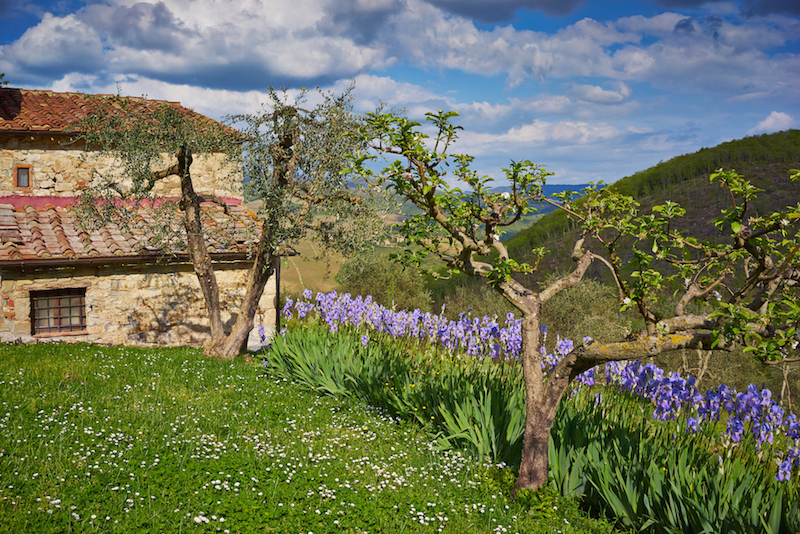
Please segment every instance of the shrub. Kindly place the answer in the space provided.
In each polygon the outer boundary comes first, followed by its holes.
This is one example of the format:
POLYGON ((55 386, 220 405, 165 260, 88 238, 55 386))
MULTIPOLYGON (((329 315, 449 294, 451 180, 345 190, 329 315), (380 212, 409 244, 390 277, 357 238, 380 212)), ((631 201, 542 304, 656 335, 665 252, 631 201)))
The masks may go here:
MULTIPOLYGON (((777 406, 768 391, 750 385, 745 393, 722 387, 700 395, 693 380, 667 374, 652 364, 618 363, 606 365, 605 382, 613 386, 602 391, 581 387, 562 403, 550 441, 550 484, 566 496, 582 498, 586 505, 615 515, 626 528, 671 532, 795 532, 800 528, 800 486, 796 470, 800 465, 800 421, 777 406)), ((425 425, 443 447, 463 447, 479 457, 514 463, 519 461, 523 421, 520 368, 512 363, 491 363, 489 358, 478 359, 452 348, 437 348, 438 338, 421 337, 405 312, 380 312, 381 323, 359 316, 332 295, 318 295, 319 309, 312 313, 306 302, 294 309, 306 318, 304 323, 275 343, 267 364, 271 372, 329 394, 353 396, 425 425)), ((553 353, 544 355, 543 366, 550 372, 559 358, 572 349, 572 342, 560 338, 553 353)), ((464 330, 469 322, 442 322, 438 337, 449 340, 449 330, 464 330)), ((594 384, 594 371, 588 371, 583 384, 594 384)), ((355 298, 356 309, 364 303, 355 298)))
MULTIPOLYGON (((547 302, 542 311, 543 321, 550 331, 559 333, 562 337, 570 339, 582 339, 586 335, 602 343, 624 337, 624 332, 632 330, 631 320, 620 312, 620 306, 615 289, 598 281, 587 279, 578 285, 564 290, 547 302)), ((557 275, 548 280, 547 284, 564 275, 557 275)))
POLYGON ((518 313, 518 310, 511 306, 505 298, 494 290, 483 284, 468 283, 454 288, 453 292, 445 296, 443 301, 444 307, 444 316, 454 320, 463 310, 473 317, 495 316, 504 317, 509 313, 518 313))
POLYGON ((352 332, 340 332, 335 336, 329 335, 323 327, 314 324, 293 329, 274 340, 264 366, 271 375, 289 380, 321 393, 356 398, 372 405, 389 409, 392 413, 417 422, 432 430, 432 434, 443 448, 465 448, 478 458, 512 463, 520 457, 524 418, 523 391, 515 386, 521 379, 521 367, 492 364, 491 360, 464 359, 441 355, 418 344, 408 344, 378 333, 372 333, 372 340, 352 332))
POLYGON ((431 311, 432 305, 431 293, 425 289, 424 279, 414 269, 405 269, 400 265, 392 261, 384 254, 375 253, 367 256, 351 258, 342 265, 336 277, 337 282, 341 285, 341 291, 355 295, 372 295, 374 301, 385 306, 400 309, 431 311))
POLYGON ((551 484, 565 495, 583 498, 586 505, 606 511, 617 517, 625 527, 656 532, 705 532, 770 533, 795 532, 800 529, 800 508, 797 482, 776 480, 770 452, 757 450, 751 442, 746 447, 720 439, 718 428, 710 424, 696 432, 687 432, 685 416, 676 422, 660 422, 649 419, 647 409, 638 398, 624 393, 612 393, 597 403, 593 392, 587 390, 562 406, 551 435, 551 484))

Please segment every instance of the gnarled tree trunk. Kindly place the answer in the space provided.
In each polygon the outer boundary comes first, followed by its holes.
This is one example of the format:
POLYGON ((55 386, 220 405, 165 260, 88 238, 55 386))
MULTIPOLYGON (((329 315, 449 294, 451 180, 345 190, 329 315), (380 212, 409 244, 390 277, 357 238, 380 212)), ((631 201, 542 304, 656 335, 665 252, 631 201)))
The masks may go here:
POLYGON ((561 400, 567 390, 573 374, 569 367, 559 367, 548 375, 542 370, 541 347, 541 303, 539 294, 530 299, 534 301, 533 310, 523 318, 521 325, 522 347, 522 359, 526 406, 526 421, 523 439, 523 446, 518 476, 513 493, 525 488, 534 490, 545 485, 548 479, 549 465, 548 455, 551 429, 561 400))
POLYGON ((521 331, 522 341, 522 360, 526 407, 526 420, 523 438, 523 447, 519 471, 514 492, 526 488, 535 489, 546 484, 548 475, 548 454, 550 431, 553 419, 547 417, 545 410, 545 396, 544 373, 541 366, 540 338, 541 334, 541 307, 537 296, 534 309, 522 319, 521 331))
MULTIPOLYGON (((221 309, 218 285, 211 258, 203 234, 201 204, 204 199, 194 191, 190 171, 192 156, 190 150, 184 146, 177 153, 178 164, 177 173, 181 178, 181 207, 184 212, 184 225, 187 235, 187 248, 203 294, 209 319, 211 338, 204 346, 204 355, 226 359, 233 359, 244 352, 253 323, 257 308, 267 282, 274 272, 274 258, 264 235, 260 239, 246 283, 247 289, 236 320, 230 331, 226 332, 221 317, 221 309)), ((262 226, 262 232, 268 232, 265 222, 262 226)))
MULTIPOLYGON (((265 287, 269 279, 275 272, 275 263, 277 256, 273 255, 268 245, 268 240, 262 236, 255 255, 253 265, 249 272, 246 284, 247 290, 240 308, 237 319, 229 333, 216 337, 212 336, 211 340, 203 347, 206 355, 230 360, 245 352, 249 334, 254 325, 254 318, 265 287)), ((262 227, 263 232, 267 232, 266 223, 262 227)))

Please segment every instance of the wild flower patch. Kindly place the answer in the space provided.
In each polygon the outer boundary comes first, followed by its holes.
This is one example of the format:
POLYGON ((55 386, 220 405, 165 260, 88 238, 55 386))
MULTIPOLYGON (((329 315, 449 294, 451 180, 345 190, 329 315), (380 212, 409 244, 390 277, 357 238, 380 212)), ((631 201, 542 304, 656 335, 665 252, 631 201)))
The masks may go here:
MULTIPOLYGON (((694 386, 694 377, 685 378, 674 373, 668 376, 656 365, 637 362, 612 362, 604 365, 605 383, 614 385, 619 390, 633 393, 651 402, 654 406, 653 419, 672 420, 684 415, 687 431, 697 432, 701 424, 718 422, 725 414, 726 427, 721 437, 735 443, 740 442, 744 433, 753 434, 757 452, 767 443, 773 445, 777 436, 784 449, 774 449, 778 459, 777 481, 791 480, 793 468, 800 468, 800 422, 795 414, 787 414, 773 398, 770 391, 751 384, 745 393, 722 386, 703 395, 694 386)), ((298 320, 315 319, 326 325, 332 333, 347 327, 361 333, 362 344, 367 345, 371 331, 440 348, 452 353, 461 353, 481 359, 488 358, 511 360, 518 358, 521 344, 519 319, 509 312, 504 327, 499 324, 496 317, 475 318, 462 312, 457 321, 447 320, 444 316, 414 311, 395 311, 372 302, 371 298, 333 292, 314 294, 307 289, 298 301, 287 300, 282 312, 291 319, 295 310, 298 320)), ((543 328, 542 368, 549 371, 575 346, 572 341, 558 337, 551 353, 546 350, 547 329, 543 328)), ((595 368, 580 375, 578 383, 588 386, 595 385, 595 368)))
MULTIPOLYGON (((500 471, 494 465, 479 462, 458 450, 439 452, 419 426, 400 421, 386 411, 351 400, 320 396, 301 390, 291 382, 265 376, 260 367, 242 362, 223 362, 204 358, 196 351, 181 349, 146 350, 75 345, 39 345, 26 347, 0 346, 0 523, 4 532, 315 532, 565 532, 559 521, 542 522, 508 499, 508 488, 492 483, 491 474, 500 471)), ((575 510, 565 512, 569 522, 592 532, 610 532, 609 523, 595 522, 575 510)))
MULTIPOLYGON (((287 299, 281 313, 285 318, 302 322, 317 321, 327 326, 330 333, 336 333, 342 328, 350 328, 362 333, 362 344, 366 345, 370 341, 369 332, 375 332, 419 345, 426 345, 451 354, 499 361, 510 361, 519 358, 522 343, 521 332, 521 320, 508 312, 502 325, 496 316, 472 317, 463 311, 456 320, 449 320, 443 313, 434 314, 417 309, 412 311, 391 309, 374 302, 370 296, 352 296, 348 293, 340 294, 336 292, 314 294, 307 288, 297 300, 287 299)), ((542 344, 542 367, 550 371, 563 356, 572 350, 573 342, 559 337, 552 352, 548 353, 542 344)), ((580 382, 592 386, 594 374, 592 369, 579 378, 580 382)))

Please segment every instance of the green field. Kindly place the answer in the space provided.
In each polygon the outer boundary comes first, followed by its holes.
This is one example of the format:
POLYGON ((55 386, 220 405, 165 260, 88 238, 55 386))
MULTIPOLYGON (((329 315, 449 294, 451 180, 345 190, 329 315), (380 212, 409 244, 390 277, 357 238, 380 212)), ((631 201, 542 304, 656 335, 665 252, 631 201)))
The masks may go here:
POLYGON ((509 499, 510 470, 479 463, 458 451, 436 452, 424 427, 400 421, 382 410, 352 401, 322 396, 266 375, 261 365, 240 360, 231 363, 202 358, 198 350, 112 348, 84 345, 41 344, 32 346, 0 345, 0 532, 27 533, 101 532, 105 533, 208 532, 378 533, 611 532, 609 523, 589 519, 573 502, 549 492, 525 507, 509 499))
POLYGON ((307 289, 317 291, 328 292, 338 287, 335 277, 344 258, 340 255, 331 253, 325 254, 321 248, 311 240, 307 239, 293 247, 300 255, 283 257, 281 267, 281 292, 285 294, 298 294, 307 289))

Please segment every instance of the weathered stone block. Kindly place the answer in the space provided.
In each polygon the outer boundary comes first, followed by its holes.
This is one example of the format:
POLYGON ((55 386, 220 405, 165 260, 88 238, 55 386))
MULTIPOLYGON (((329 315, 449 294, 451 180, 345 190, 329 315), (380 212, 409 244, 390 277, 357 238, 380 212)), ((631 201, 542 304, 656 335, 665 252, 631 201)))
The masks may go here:
MULTIPOLYGON (((0 287, 10 303, 2 309, 7 315, 0 325, 0 330, 17 335, 30 335, 30 291, 53 288, 86 287, 86 330, 88 334, 47 339, 66 339, 102 343, 192 345, 201 346, 209 336, 208 320, 203 297, 191 265, 185 263, 180 265, 146 264, 125 268, 118 266, 77 266, 72 269, 62 271, 27 273, 3 271, 0 287)), ((219 268, 217 273, 222 299, 229 307, 223 310, 223 321, 231 321, 244 295, 242 284, 247 277, 246 265, 229 264, 219 268)), ((255 321, 256 325, 273 325, 276 315, 274 307, 275 283, 272 279, 265 289, 255 321)))

